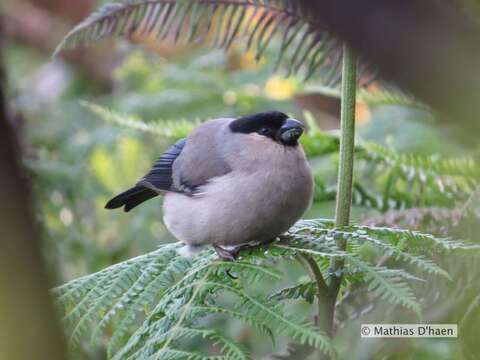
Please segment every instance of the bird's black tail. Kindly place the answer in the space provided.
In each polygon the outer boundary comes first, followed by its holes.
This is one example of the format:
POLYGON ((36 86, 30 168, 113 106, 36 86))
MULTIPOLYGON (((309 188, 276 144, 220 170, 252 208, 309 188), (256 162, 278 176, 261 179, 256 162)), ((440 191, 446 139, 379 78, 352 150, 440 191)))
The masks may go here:
POLYGON ((138 205, 158 195, 158 193, 153 190, 138 185, 118 195, 109 201, 105 206, 105 208, 110 209, 115 209, 124 206, 124 210, 126 213, 138 205))

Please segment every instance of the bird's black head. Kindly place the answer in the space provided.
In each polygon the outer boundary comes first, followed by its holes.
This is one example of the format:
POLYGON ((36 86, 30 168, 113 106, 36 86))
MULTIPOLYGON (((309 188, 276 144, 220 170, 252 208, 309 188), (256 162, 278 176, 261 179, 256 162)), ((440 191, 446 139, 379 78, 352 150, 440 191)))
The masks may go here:
POLYGON ((269 111, 238 118, 230 123, 230 128, 233 133, 254 134, 252 133, 267 137, 278 143, 288 146, 294 146, 298 145, 298 140, 304 130, 303 124, 296 120, 288 117, 286 114, 278 111, 269 111))

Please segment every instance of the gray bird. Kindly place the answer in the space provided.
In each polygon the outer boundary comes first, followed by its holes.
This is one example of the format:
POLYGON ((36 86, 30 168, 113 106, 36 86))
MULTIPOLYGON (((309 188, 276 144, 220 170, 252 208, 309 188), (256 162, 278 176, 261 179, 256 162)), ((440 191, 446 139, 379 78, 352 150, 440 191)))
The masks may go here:
POLYGON ((184 256, 194 256, 204 245, 213 245, 220 258, 234 260, 242 249, 269 242, 288 230, 303 214, 311 204, 313 189, 312 173, 298 139, 305 129, 301 123, 280 112, 270 111, 234 119, 226 118, 210 120, 199 126, 185 139, 180 140, 160 157, 148 174, 133 187, 112 199, 106 204, 106 208, 111 209, 122 207, 127 212, 143 202, 161 194, 165 195, 163 204, 164 222, 169 231, 186 246, 180 250, 184 256))

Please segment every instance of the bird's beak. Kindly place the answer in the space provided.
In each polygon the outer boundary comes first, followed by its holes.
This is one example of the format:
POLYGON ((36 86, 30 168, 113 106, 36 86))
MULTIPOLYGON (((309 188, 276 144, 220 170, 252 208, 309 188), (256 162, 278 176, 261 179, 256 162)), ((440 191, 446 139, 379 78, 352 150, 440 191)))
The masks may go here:
POLYGON ((280 129, 278 137, 279 141, 285 145, 296 145, 298 140, 303 133, 304 129, 304 125, 300 122, 294 119, 289 118, 280 129))

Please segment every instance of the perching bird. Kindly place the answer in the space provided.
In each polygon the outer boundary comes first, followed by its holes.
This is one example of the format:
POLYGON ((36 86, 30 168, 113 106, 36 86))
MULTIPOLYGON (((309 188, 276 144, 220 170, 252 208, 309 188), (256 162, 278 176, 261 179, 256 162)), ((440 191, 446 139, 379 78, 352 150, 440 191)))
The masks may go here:
POLYGON ((270 111, 234 119, 226 118, 210 120, 196 128, 187 138, 179 141, 161 156, 147 175, 133 187, 112 199, 106 204, 106 208, 111 209, 122 207, 127 212, 143 202, 161 194, 165 196, 163 205, 164 221, 167 228, 177 239, 186 244, 181 253, 190 257, 206 245, 213 245, 220 258, 234 260, 241 249, 268 242, 285 232, 300 218, 310 205, 313 192, 313 182, 311 170, 306 160, 304 152, 298 141, 304 129, 301 123, 280 112, 270 111))

